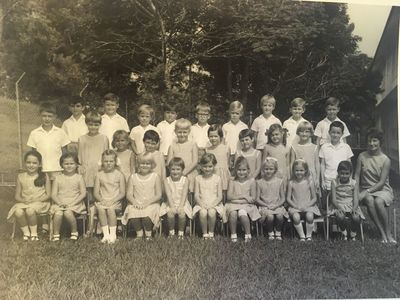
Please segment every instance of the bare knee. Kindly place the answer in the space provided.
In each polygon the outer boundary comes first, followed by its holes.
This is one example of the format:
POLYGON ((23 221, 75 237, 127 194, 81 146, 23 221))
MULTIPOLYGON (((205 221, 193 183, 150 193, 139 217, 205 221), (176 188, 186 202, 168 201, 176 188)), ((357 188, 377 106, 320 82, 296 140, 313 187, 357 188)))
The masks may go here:
POLYGON ((312 223, 314 220, 314 214, 311 212, 307 212, 306 215, 306 222, 308 223, 312 223))
POLYGON ((35 210, 31 208, 27 208, 25 211, 27 216, 30 216, 28 217, 35 215, 36 215, 36 214, 35 210))
POLYGON ((374 206, 374 198, 371 196, 370 195, 366 196, 363 200, 364 204, 368 207, 369 207, 369 208, 374 206))
POLYGON ((209 209, 208 211, 208 215, 211 217, 215 218, 216 216, 216 210, 212 208, 213 209, 209 209))
POLYGON ((14 214, 16 218, 20 218, 25 216, 25 211, 22 209, 16 209, 14 213, 14 214))

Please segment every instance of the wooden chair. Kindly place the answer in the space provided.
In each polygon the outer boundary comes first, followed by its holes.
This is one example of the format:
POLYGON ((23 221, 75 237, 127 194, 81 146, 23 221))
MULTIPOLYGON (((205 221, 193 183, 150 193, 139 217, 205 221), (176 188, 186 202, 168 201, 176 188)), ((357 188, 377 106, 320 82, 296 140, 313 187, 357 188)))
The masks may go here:
MULTIPOLYGON (((49 212, 45 212, 47 213, 38 214, 37 217, 46 217, 48 218, 49 226, 49 240, 53 239, 52 238, 53 232, 53 227, 52 218, 49 212)), ((11 240, 14 240, 15 235, 16 231, 17 223, 15 219, 14 218, 13 224, 11 238, 11 240)))

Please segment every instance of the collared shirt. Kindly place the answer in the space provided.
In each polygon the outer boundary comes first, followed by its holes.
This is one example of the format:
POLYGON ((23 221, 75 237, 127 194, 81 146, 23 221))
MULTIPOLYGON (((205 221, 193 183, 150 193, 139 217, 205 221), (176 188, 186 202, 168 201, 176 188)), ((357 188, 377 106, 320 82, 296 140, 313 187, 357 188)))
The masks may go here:
POLYGON ((109 115, 105 114, 103 115, 102 116, 102 122, 99 131, 102 134, 106 135, 109 141, 109 145, 110 149, 113 149, 112 145, 113 135, 115 131, 120 130, 124 130, 129 133, 129 127, 127 122, 125 118, 124 118, 118 114, 116 114, 110 117, 109 115))
POLYGON ((145 127, 144 127, 140 125, 133 127, 130 133, 130 137, 133 141, 134 140, 136 146, 137 154, 140 154, 144 152, 145 150, 144 144, 143 141, 144 133, 149 130, 153 130, 157 132, 159 135, 159 133, 158 129, 154 126, 150 124, 145 127))
POLYGON ((82 114, 78 120, 73 116, 72 116, 64 121, 62 125, 62 129, 64 130, 71 142, 77 143, 80 136, 85 135, 88 131, 87 124, 86 126, 85 120, 85 116, 82 114))
POLYGON ((208 128, 210 127, 209 123, 202 127, 197 123, 191 126, 191 131, 189 136, 189 140, 191 140, 195 142, 200 149, 205 149, 206 147, 210 146, 210 143, 208 137, 208 128))
POLYGON ((169 123, 165 120, 164 120, 159 123, 158 122, 157 128, 160 134, 160 147, 159 151, 166 155, 168 154, 168 150, 173 141, 176 139, 175 129, 175 125, 176 121, 169 123))
MULTIPOLYGON (((331 123, 333 123, 327 118, 322 119, 317 125, 315 129, 314 135, 321 138, 320 143, 320 145, 330 142, 329 129, 331 123)), ((343 135, 341 139, 341 141, 348 136, 350 136, 350 133, 345 123, 337 117, 334 121, 338 121, 342 123, 344 126, 344 130, 343 135)))
POLYGON ((222 126, 223 134, 224 134, 225 144, 229 146, 231 154, 232 155, 236 154, 237 149, 240 149, 239 134, 241 130, 248 129, 248 126, 243 122, 239 120, 239 122, 235 124, 234 124, 230 121, 226 123, 222 126))
POLYGON ((62 148, 70 143, 70 141, 67 136, 65 132, 60 128, 53 125, 50 131, 44 130, 42 126, 39 127, 31 131, 27 143, 28 146, 36 149, 42 156, 42 168, 44 172, 62 171, 62 169, 59 163, 59 160, 62 154, 62 148))
POLYGON ((273 124, 277 124, 282 125, 281 121, 273 115, 271 113, 271 117, 265 118, 262 114, 256 118, 253 122, 251 128, 253 130, 257 132, 257 142, 256 149, 261 150, 263 150, 264 146, 268 142, 268 138, 266 134, 266 130, 273 124))
POLYGON ((284 122, 282 127, 286 129, 287 129, 286 144, 286 146, 290 147, 293 143, 293 141, 298 141, 297 134, 296 135, 297 128, 300 123, 304 121, 308 121, 302 117, 297 121, 292 118, 294 117, 291 117, 284 122))

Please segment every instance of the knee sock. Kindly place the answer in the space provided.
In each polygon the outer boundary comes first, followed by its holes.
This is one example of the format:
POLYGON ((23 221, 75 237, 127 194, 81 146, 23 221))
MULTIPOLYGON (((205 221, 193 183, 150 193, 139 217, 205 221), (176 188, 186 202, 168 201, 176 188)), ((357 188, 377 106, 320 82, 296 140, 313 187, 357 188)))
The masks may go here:
POLYGON ((304 239, 305 237, 302 224, 300 223, 296 225, 294 225, 294 226, 299 236, 299 237, 304 239))
POLYGON ((109 226, 107 224, 106 226, 102 226, 103 236, 104 239, 108 239, 110 236, 109 226))
POLYGON ((312 233, 314 228, 314 222, 310 224, 306 222, 306 237, 312 237, 312 233))
POLYGON ((24 227, 20 227, 22 232, 24 236, 28 236, 32 235, 30 233, 29 227, 27 226, 22 226, 24 227))
POLYGON ((37 236, 37 225, 30 225, 29 227, 31 234, 31 236, 37 236))

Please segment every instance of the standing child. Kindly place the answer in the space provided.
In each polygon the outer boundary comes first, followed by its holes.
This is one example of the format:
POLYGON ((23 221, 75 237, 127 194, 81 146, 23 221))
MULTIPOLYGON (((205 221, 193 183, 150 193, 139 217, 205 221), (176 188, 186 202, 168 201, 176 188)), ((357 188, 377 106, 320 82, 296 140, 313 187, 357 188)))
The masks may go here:
POLYGON ((315 186, 310 179, 310 177, 308 165, 304 159, 296 159, 292 166, 292 177, 288 184, 287 201, 289 205, 289 213, 295 228, 300 238, 300 241, 312 241, 312 234, 314 226, 314 215, 321 216, 320 212, 316 204, 317 199, 315 190, 315 186), (306 236, 304 233, 303 227, 301 223, 301 218, 305 218, 306 228, 306 236))
POLYGON ((157 124, 157 128, 160 134, 160 147, 159 151, 163 153, 166 160, 167 158, 168 150, 173 141, 176 140, 175 127, 176 120, 177 116, 176 107, 172 105, 166 104, 164 107, 164 120, 157 124))
POLYGON ((105 135, 98 133, 103 119, 98 112, 90 111, 87 115, 85 121, 88 127, 88 134, 81 136, 78 140, 78 158, 81 165, 79 169, 81 175, 83 176, 87 191, 87 198, 89 214, 89 225, 88 231, 90 234, 93 230, 94 216, 97 212, 96 207, 94 204, 95 200, 93 194, 95 176, 100 169, 102 153, 109 148, 109 143, 108 139, 105 135))
POLYGON ((292 116, 283 123, 283 128, 287 130, 287 135, 286 146, 288 146, 289 147, 298 142, 298 138, 296 135, 297 129, 300 123, 306 121, 302 116, 302 115, 305 111, 305 100, 301 98, 296 98, 291 101, 290 108, 290 112, 292 116))
POLYGON ((351 178, 352 174, 352 164, 348 161, 343 161, 339 163, 337 171, 338 173, 336 180, 332 180, 331 185, 332 203, 334 208, 332 212, 335 214, 337 222, 342 233, 342 239, 347 241, 347 234, 350 233, 350 238, 354 241, 356 237, 357 229, 359 226, 361 219, 365 219, 365 218, 359 206, 358 187, 355 180, 351 178), (346 216, 351 220, 351 224, 346 224, 346 216))
POLYGON ((153 130, 158 132, 158 129, 154 126, 149 123, 154 120, 154 109, 149 105, 141 105, 138 110, 138 119, 140 124, 132 129, 130 133, 130 138, 132 143, 132 147, 136 155, 142 154, 145 150, 143 139, 145 132, 149 130, 153 130))
POLYGON ((196 112, 195 116, 198 122, 191 127, 189 140, 191 140, 195 142, 198 148, 199 152, 198 157, 200 157, 205 153, 205 149, 208 145, 209 147, 208 132, 209 124, 207 123, 210 118, 210 114, 211 108, 209 104, 205 102, 200 102, 196 107, 196 112))
POLYGON ((119 107, 119 97, 112 93, 108 93, 103 97, 104 109, 104 114, 100 117, 102 118, 101 125, 99 132, 107 137, 109 142, 109 148, 113 147, 111 145, 113 138, 114 132, 118 130, 124 130, 129 132, 129 127, 126 119, 121 116, 116 112, 119 107))
POLYGON ((231 166, 232 168, 234 160, 234 156, 238 148, 240 148, 239 135, 240 131, 245 130, 243 129, 248 129, 248 126, 239 119, 243 116, 243 105, 238 101, 232 101, 229 106, 229 111, 230 121, 226 123, 222 126, 223 136, 224 134, 225 144, 230 148, 231 154, 230 168, 231 166))
POLYGON ((289 173, 289 149, 286 145, 286 134, 280 124, 272 124, 268 130, 268 141, 264 148, 263 153, 263 162, 266 157, 273 157, 277 159, 278 165, 278 171, 277 175, 281 177, 287 178, 289 173))
POLYGON ((195 182, 194 197, 196 204, 193 210, 193 215, 199 212, 200 223, 203 236, 204 239, 214 239, 214 233, 217 215, 217 212, 222 218, 223 222, 225 222, 225 210, 222 202, 223 198, 222 189, 222 182, 220 176, 214 174, 214 169, 217 162, 215 157, 212 153, 205 153, 202 157, 199 162, 201 170, 201 175, 196 175, 195 182))
POLYGON ((161 188, 161 181, 158 175, 152 171, 154 167, 154 161, 152 155, 146 153, 138 156, 138 162, 137 173, 131 175, 128 182, 127 193, 128 204, 124 213, 123 223, 127 224, 130 218, 136 233, 136 238, 143 238, 143 229, 147 240, 151 240, 153 227, 159 224, 160 202, 162 193, 161 188))
POLYGON ((117 217, 117 213, 122 210, 122 200, 125 196, 125 179, 123 174, 117 169, 116 169, 117 155, 113 150, 107 150, 103 152, 101 160, 102 168, 97 174, 95 178, 94 189, 94 196, 96 200, 96 206, 100 223, 103 233, 103 238, 100 242, 107 243, 115 243, 116 239, 117 217))
POLYGON ((75 96, 70 99, 69 104, 69 109, 72 114, 73 115, 62 123, 62 129, 64 130, 71 142, 67 147, 69 152, 73 152, 78 153, 78 140, 80 136, 85 135, 88 131, 88 129, 85 121, 85 117, 83 113, 85 107, 83 99, 81 97, 75 96))
POLYGON ((228 146, 222 143, 223 137, 223 132, 220 125, 214 124, 209 127, 208 131, 208 135, 209 139, 211 145, 206 148, 206 153, 212 153, 216 158, 217 163, 215 167, 215 173, 221 177, 222 183, 222 187, 224 195, 224 201, 226 198, 226 194, 228 186, 228 182, 230 178, 229 164, 230 156, 230 150, 228 146))
POLYGON ((261 168, 262 155, 260 151, 254 149, 253 145, 254 143, 254 132, 249 129, 243 129, 239 134, 239 140, 241 144, 241 150, 238 149, 235 155, 235 164, 238 157, 242 156, 246 158, 248 162, 249 166, 249 178, 256 179, 259 175, 261 168))
POLYGON ((114 133, 113 138, 112 145, 115 150, 119 160, 119 167, 120 171, 124 174, 126 182, 127 182, 131 174, 135 172, 135 163, 136 157, 133 151, 129 148, 130 144, 129 133, 123 130, 118 130, 114 133))
POLYGON ((262 151, 265 145, 269 141, 265 134, 267 130, 271 125, 276 123, 282 125, 280 120, 272 114, 275 108, 276 102, 275 98, 271 95, 264 95, 260 101, 260 105, 262 110, 262 114, 254 120, 252 124, 251 129, 256 132, 257 136, 256 137, 256 149, 262 151))
POLYGON ((186 119, 181 118, 176 121, 175 132, 177 136, 177 140, 172 143, 169 149, 167 163, 171 161, 173 157, 179 157, 183 159, 185 166, 183 173, 184 176, 188 177, 189 183, 189 190, 192 194, 194 190, 194 179, 197 174, 197 170, 196 170, 198 159, 198 149, 196 143, 188 140, 189 134, 190 134, 191 122, 186 119))
POLYGON ((168 167, 170 175, 165 181, 164 185, 167 202, 162 204, 161 209, 162 213, 160 213, 161 216, 167 213, 168 220, 169 236, 171 237, 175 235, 175 219, 178 218, 178 238, 183 240, 186 223, 186 217, 192 220, 192 208, 188 200, 189 184, 187 177, 183 176, 183 171, 185 167, 184 162, 181 158, 175 157, 169 163, 168 167))
POLYGON ((63 219, 64 217, 70 227, 71 231, 70 240, 77 240, 78 238, 77 222, 75 216, 77 214, 82 214, 86 210, 83 201, 86 195, 86 190, 84 181, 82 175, 77 174, 78 164, 79 164, 77 155, 73 152, 64 154, 60 159, 60 164, 63 169, 63 173, 57 176, 52 187, 52 197, 53 203, 49 211, 53 214, 54 230, 53 241, 60 241, 60 231, 63 219))
POLYGON ((143 141, 145 148, 145 153, 150 153, 154 161, 154 167, 153 172, 155 172, 159 177, 162 182, 163 183, 166 177, 166 172, 165 161, 163 153, 157 150, 159 145, 160 139, 159 135, 156 131, 152 130, 149 130, 144 133, 143 141))
POLYGON ((282 240, 282 229, 284 217, 288 217, 287 212, 283 205, 285 201, 285 179, 277 176, 276 175, 278 171, 278 160, 272 157, 266 157, 262 166, 262 178, 257 181, 257 192, 256 201, 259 206, 259 211, 261 215, 261 224, 266 224, 269 240, 282 240))
POLYGON ((350 136, 349 130, 344 122, 337 117, 340 110, 340 102, 337 98, 331 97, 327 99, 325 106, 326 118, 320 121, 317 125, 315 130, 315 134, 317 137, 317 145, 320 146, 330 141, 330 137, 329 130, 331 123, 335 121, 343 123, 343 133, 341 139, 342 142, 346 143, 346 137, 350 136))
POLYGON ((330 141, 322 145, 319 152, 321 171, 320 177, 321 175, 322 199, 321 197, 322 203, 321 204, 323 209, 326 209, 326 197, 327 197, 331 187, 331 181, 336 179, 337 175, 337 168, 340 161, 346 160, 350 161, 350 160, 353 155, 352 151, 349 145, 340 141, 344 131, 344 126, 342 122, 338 121, 333 121, 330 125, 329 129, 330 141))
POLYGON ((230 181, 229 183, 227 195, 226 213, 228 217, 229 226, 231 234, 231 242, 237 242, 237 223, 238 217, 244 229, 245 233, 245 242, 251 241, 251 233, 250 218, 252 221, 256 221, 261 217, 255 204, 256 194, 256 183, 254 179, 248 177, 250 169, 248 162, 242 155, 236 161, 234 168, 235 179, 230 181))
POLYGON ((47 213, 50 207, 51 185, 47 174, 42 171, 42 157, 40 153, 34 150, 33 150, 26 153, 24 157, 26 172, 18 174, 16 185, 15 199, 17 203, 11 208, 6 219, 13 221, 15 218, 19 225, 23 234, 23 240, 27 242, 30 238, 33 242, 38 240, 37 227, 37 214, 47 213))

